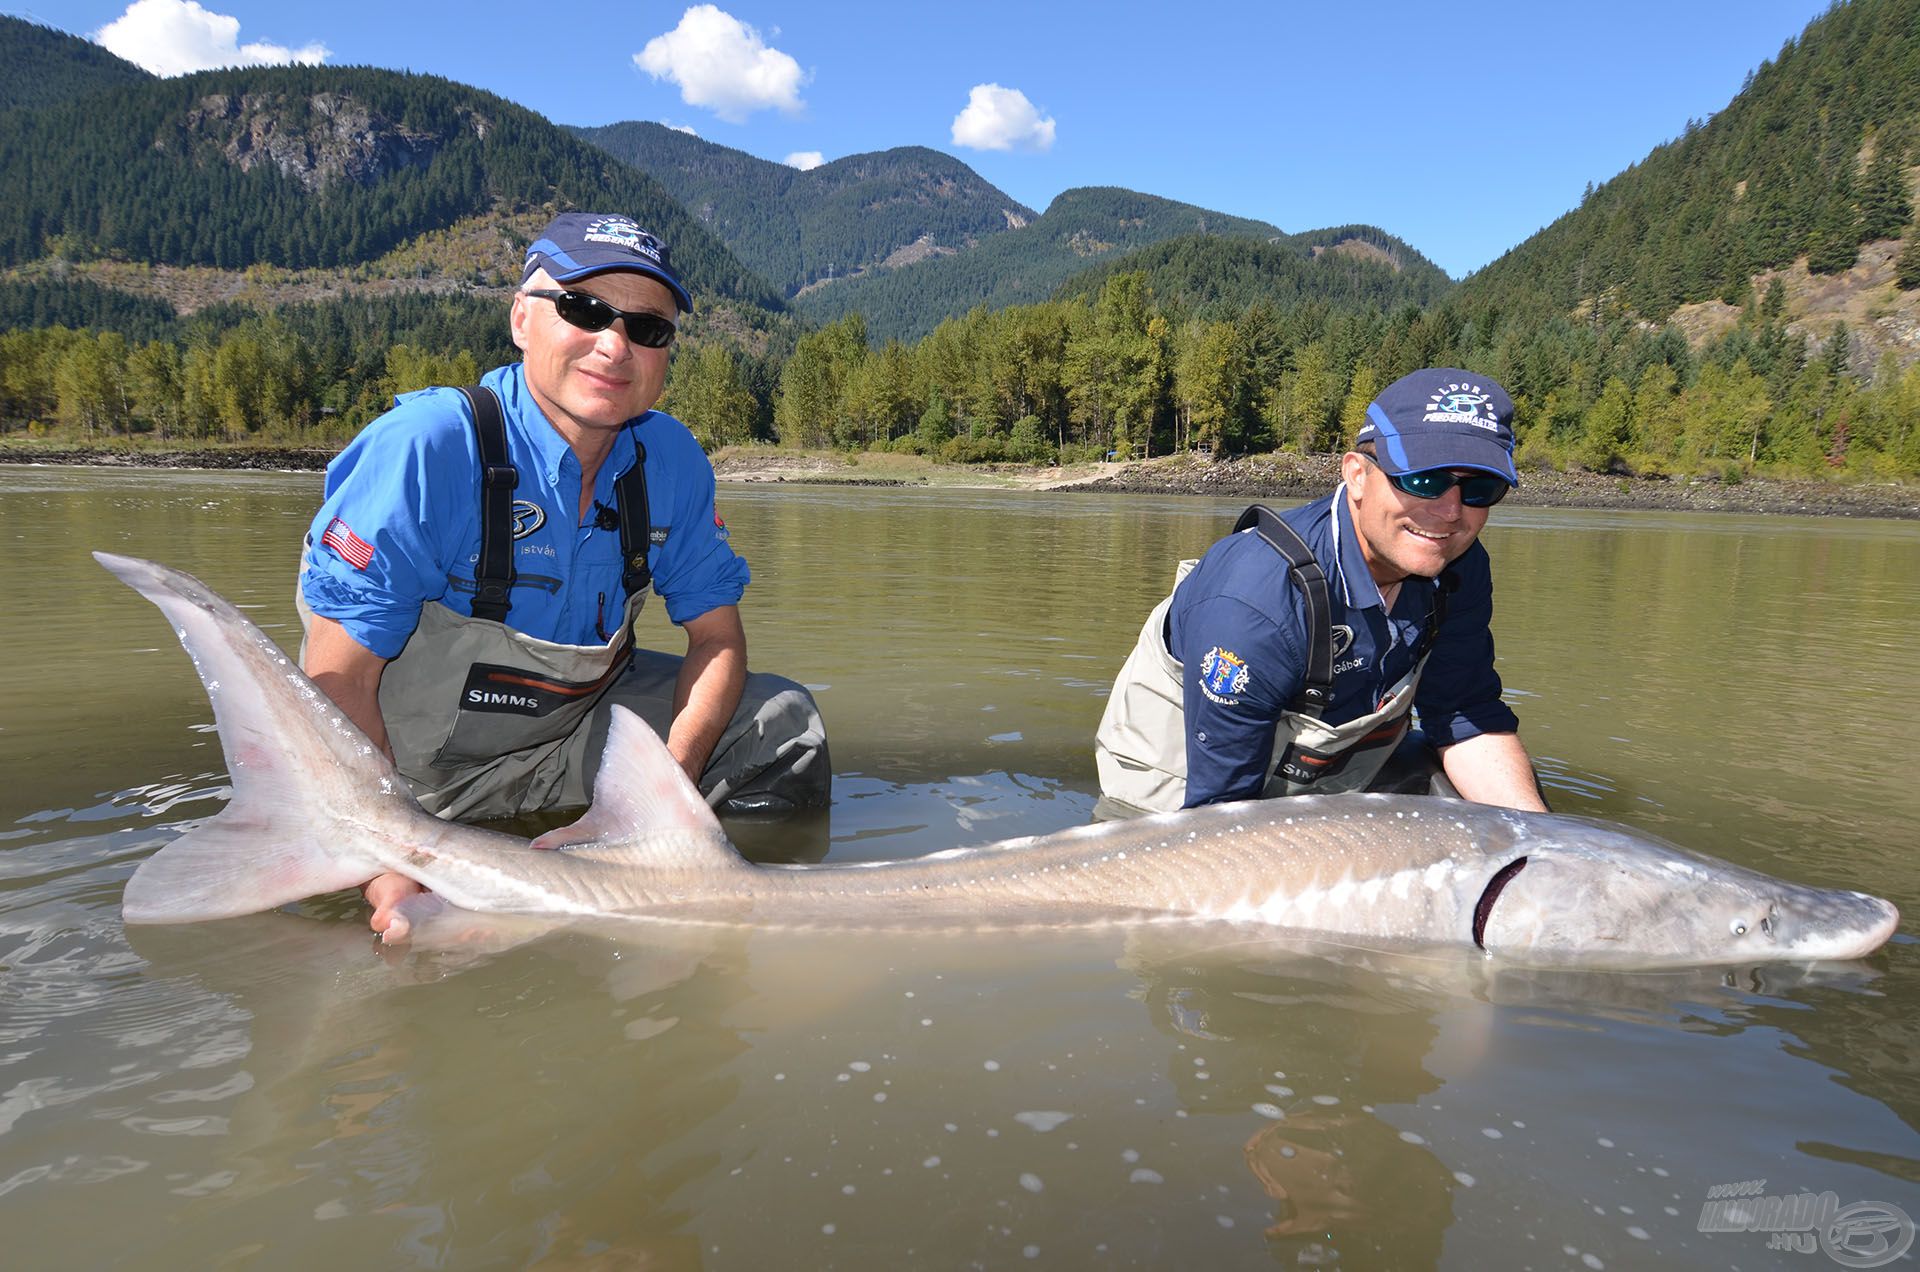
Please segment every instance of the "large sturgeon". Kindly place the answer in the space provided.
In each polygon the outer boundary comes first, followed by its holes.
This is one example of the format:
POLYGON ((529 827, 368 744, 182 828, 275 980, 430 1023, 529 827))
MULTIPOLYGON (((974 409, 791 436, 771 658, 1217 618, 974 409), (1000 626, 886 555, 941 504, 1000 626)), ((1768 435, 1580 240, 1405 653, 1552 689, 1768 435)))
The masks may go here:
POLYGON ((644 721, 617 707, 588 813, 577 823, 531 841, 440 820, 422 810, 393 766, 276 644, 230 604, 191 576, 147 561, 95 552, 97 560, 166 613, 210 695, 233 786, 228 807, 144 860, 126 886, 122 912, 129 923, 187 922, 252 913, 398 871, 466 910, 568 918, 609 918, 786 927, 952 929, 1212 922, 1260 932, 1374 947, 1453 945, 1515 962, 1661 966, 1854 959, 1888 941, 1900 917, 1893 904, 1863 893, 1798 886, 1583 818, 1527 813, 1438 798, 1349 794, 1220 805, 871 865, 753 866, 734 850, 707 805, 644 721))

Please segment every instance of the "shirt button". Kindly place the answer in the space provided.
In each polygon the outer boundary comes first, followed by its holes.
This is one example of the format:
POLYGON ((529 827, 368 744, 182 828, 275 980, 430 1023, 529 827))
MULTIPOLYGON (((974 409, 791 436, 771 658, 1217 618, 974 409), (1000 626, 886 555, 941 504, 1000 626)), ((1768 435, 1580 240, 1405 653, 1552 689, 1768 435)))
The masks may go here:
POLYGON ((1200 731, 1195 734, 1195 740, 1200 743, 1204 744, 1207 740, 1207 735, 1204 731, 1200 731))

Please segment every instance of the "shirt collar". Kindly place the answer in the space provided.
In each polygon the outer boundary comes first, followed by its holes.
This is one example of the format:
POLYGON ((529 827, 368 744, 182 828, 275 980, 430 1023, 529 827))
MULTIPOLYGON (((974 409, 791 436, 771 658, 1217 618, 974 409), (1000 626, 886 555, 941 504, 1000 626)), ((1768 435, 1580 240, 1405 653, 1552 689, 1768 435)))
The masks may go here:
POLYGON ((1334 491, 1331 525, 1334 544, 1334 559, 1343 602, 1349 609, 1385 608, 1378 584, 1371 574, 1353 526, 1346 488, 1344 483, 1334 491))
MULTIPOLYGON (((512 373, 501 386, 508 419, 524 421, 523 438, 534 453, 549 486, 558 486, 564 473, 578 482, 579 464, 569 445, 551 425, 526 386, 524 364, 513 364, 512 373)), ((629 422, 616 436, 613 446, 596 475, 594 495, 610 499, 613 483, 632 466, 635 458, 635 430, 652 415, 650 411, 629 422)))

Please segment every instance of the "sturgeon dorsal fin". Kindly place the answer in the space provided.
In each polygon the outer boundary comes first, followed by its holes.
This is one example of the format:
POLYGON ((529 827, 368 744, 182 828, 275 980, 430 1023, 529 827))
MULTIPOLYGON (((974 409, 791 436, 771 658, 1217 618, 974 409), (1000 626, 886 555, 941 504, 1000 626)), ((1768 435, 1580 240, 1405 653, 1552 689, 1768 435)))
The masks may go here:
POLYGON ((592 805, 578 821, 540 836, 532 846, 543 849, 564 849, 574 856, 626 866, 728 868, 744 866, 707 803, 652 728, 629 709, 616 703, 610 710, 610 728, 594 784, 592 805))

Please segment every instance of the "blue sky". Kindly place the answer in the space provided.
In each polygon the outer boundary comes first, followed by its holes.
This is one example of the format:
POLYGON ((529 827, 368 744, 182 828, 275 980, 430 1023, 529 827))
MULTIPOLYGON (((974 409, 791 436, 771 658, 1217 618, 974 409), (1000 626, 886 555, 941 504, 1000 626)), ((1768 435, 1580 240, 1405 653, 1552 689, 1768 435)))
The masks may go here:
POLYGON ((922 6, 896 0, 528 5, 352 0, 45 0, 3 11, 103 42, 160 74, 216 63, 300 60, 424 71, 488 89, 568 125, 654 119, 771 160, 805 163, 902 145, 926 145, 957 156, 1011 196, 1041 211, 1063 189, 1114 184, 1272 223, 1288 231, 1367 222, 1402 237, 1457 278, 1482 266, 1577 204, 1587 182, 1601 183, 1736 95, 1747 73, 1827 8, 1827 0, 1612 0, 1606 6, 1504 1, 1160 4, 978 0, 922 6))

